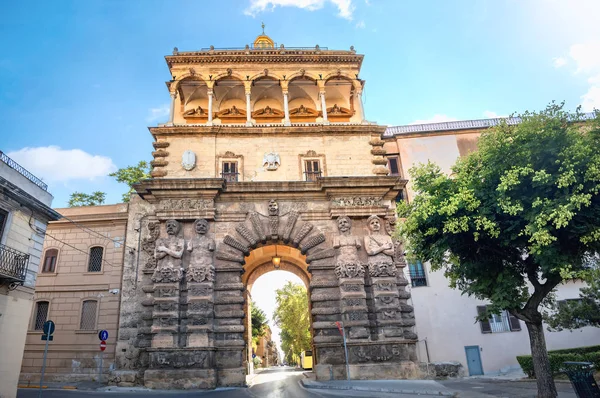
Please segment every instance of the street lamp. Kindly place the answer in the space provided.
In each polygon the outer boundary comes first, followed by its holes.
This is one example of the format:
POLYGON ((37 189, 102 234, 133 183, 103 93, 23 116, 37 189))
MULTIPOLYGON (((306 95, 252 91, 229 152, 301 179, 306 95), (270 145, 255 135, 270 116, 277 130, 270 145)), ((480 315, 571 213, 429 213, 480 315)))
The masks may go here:
POLYGON ((280 258, 277 254, 277 245, 275 245, 275 249, 276 251, 275 256, 272 257, 272 263, 275 269, 279 269, 281 260, 281 256, 280 258))

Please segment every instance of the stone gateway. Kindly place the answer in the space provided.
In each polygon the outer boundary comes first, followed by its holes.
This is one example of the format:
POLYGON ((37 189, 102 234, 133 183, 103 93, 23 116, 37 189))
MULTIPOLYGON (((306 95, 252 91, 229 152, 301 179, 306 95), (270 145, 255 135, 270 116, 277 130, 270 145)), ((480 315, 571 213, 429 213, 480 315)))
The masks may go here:
POLYGON ((153 388, 209 388, 244 385, 251 363, 248 292, 257 277, 273 269, 272 256, 281 257, 281 268, 298 274, 308 284, 314 364, 317 379, 346 378, 342 340, 334 322, 342 321, 347 332, 351 379, 406 378, 417 377, 415 322, 403 270, 405 265, 400 246, 390 235, 395 219, 395 201, 404 189, 407 181, 388 175, 381 137, 384 127, 364 121, 361 96, 364 82, 358 78, 363 56, 353 51, 334 51, 321 48, 275 51, 270 38, 260 35, 255 46, 240 50, 177 51, 166 57, 173 79, 167 83, 172 99, 170 122, 150 129, 154 142, 152 178, 136 185, 130 204, 126 246, 140 248, 125 256, 116 367, 111 379, 114 384, 141 384, 153 388), (180 162, 194 153, 194 162, 180 162))

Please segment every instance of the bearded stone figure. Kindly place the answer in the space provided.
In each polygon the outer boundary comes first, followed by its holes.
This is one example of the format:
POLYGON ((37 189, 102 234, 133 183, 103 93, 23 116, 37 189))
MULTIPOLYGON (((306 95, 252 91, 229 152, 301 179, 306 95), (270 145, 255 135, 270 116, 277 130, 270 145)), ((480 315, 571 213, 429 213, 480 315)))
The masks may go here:
POLYGON ((197 235, 187 243, 187 251, 191 253, 190 263, 186 277, 188 282, 205 282, 203 281, 213 282, 215 273, 213 262, 213 255, 216 246, 214 240, 207 236, 209 225, 207 220, 203 219, 199 219, 194 222, 194 229, 197 235))
POLYGON ((369 235, 364 237, 365 250, 369 256, 368 260, 369 274, 376 277, 385 276, 396 276, 396 268, 393 261, 395 252, 394 245, 390 236, 381 232, 381 220, 377 215, 373 215, 368 218, 367 223, 370 232, 369 235))
POLYGON ((154 256, 157 260, 157 267, 152 277, 153 282, 180 282, 182 275, 182 259, 184 247, 184 239, 178 236, 181 227, 178 221, 171 219, 166 222, 166 227, 167 237, 157 239, 154 256))
POLYGON ((340 278, 362 277, 364 274, 364 269, 358 257, 358 251, 361 247, 360 239, 357 236, 351 235, 351 221, 349 217, 345 216, 341 216, 337 218, 338 229, 340 234, 333 239, 333 247, 337 249, 336 266, 335 273, 340 278))

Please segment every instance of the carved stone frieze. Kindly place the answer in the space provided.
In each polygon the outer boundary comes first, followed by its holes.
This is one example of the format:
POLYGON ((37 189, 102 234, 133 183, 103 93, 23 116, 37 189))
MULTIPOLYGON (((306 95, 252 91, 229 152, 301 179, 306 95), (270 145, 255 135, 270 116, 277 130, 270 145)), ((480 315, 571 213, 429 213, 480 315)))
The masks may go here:
POLYGON ((342 198, 336 198, 332 200, 331 205, 333 207, 363 207, 382 206, 382 199, 375 197, 344 197, 342 198))
POLYGON ((155 270, 151 278, 152 281, 156 283, 165 283, 178 282, 182 280, 183 274, 183 268, 177 268, 170 266, 164 266, 155 270))
POLYGON ((409 360, 408 355, 403 355, 403 351, 405 351, 399 343, 394 345, 379 345, 357 346, 353 346, 349 347, 350 355, 350 362, 353 363, 378 362, 387 362, 397 360, 409 360))
POLYGON ((160 234, 159 222, 155 221, 150 221, 147 225, 147 229, 148 233, 147 237, 143 238, 141 244, 142 250, 148 257, 144 265, 144 270, 154 270, 157 264, 157 260, 154 254, 155 250, 156 242, 160 234))
POLYGON ((191 199, 188 198, 184 199, 169 199, 161 201, 161 206, 162 210, 204 210, 214 208, 214 201, 206 199, 191 199))
MULTIPOLYGON (((365 274, 365 270, 363 266, 364 265, 352 263, 342 263, 335 266, 335 273, 338 278, 363 278, 365 274)), ((353 286, 358 286, 357 284, 353 286)))

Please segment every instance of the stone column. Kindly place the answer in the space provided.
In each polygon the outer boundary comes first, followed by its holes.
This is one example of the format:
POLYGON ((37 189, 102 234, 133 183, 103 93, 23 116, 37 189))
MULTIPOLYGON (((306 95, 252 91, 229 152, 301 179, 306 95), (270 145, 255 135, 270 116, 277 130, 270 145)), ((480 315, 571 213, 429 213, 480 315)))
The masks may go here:
POLYGON ((207 125, 212 125, 213 119, 213 91, 212 89, 208 89, 207 91, 208 99, 208 118, 207 125))
POLYGON ((321 99, 321 104, 323 119, 323 124, 329 124, 329 122, 327 118, 327 113, 326 104, 325 91, 323 87, 323 90, 319 92, 321 99))
POLYGON ((171 98, 170 113, 168 125, 173 125, 175 108, 175 102, 177 98, 177 93, 176 91, 170 94, 171 98))
POLYGON ((289 112, 288 95, 288 91, 286 90, 283 91, 284 111, 284 125, 288 126, 291 125, 289 112))
POLYGON ((359 120, 360 124, 365 122, 365 118, 363 105, 362 98, 362 89, 356 89, 355 98, 356 107, 358 115, 359 115, 359 120))
POLYGON ((248 126, 252 126, 251 111, 251 94, 250 90, 245 92, 246 96, 246 110, 247 118, 246 125, 248 126))

